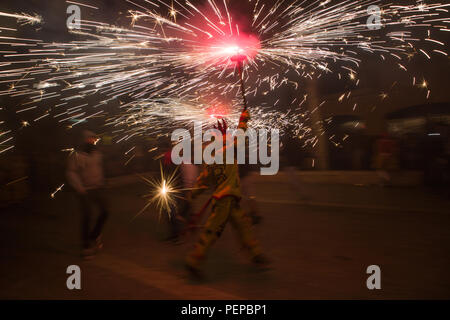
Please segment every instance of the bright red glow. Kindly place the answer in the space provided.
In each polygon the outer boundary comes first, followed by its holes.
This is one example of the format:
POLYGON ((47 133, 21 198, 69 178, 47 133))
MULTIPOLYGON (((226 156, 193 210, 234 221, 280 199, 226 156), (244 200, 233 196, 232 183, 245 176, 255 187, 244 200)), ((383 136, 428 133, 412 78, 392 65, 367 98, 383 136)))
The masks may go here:
POLYGON ((236 62, 243 62, 247 60, 247 56, 242 54, 237 54, 231 57, 231 61, 236 62))
POLYGON ((215 119, 221 119, 227 117, 228 113, 228 111, 226 107, 222 105, 214 105, 216 106, 212 106, 205 110, 208 116, 209 117, 215 119))
POLYGON ((217 37, 205 40, 205 46, 206 52, 202 52, 205 59, 204 63, 220 66, 227 66, 234 67, 234 62, 249 60, 254 59, 261 47, 259 39, 255 36, 240 34, 239 36, 229 37, 226 36, 222 37, 217 37))

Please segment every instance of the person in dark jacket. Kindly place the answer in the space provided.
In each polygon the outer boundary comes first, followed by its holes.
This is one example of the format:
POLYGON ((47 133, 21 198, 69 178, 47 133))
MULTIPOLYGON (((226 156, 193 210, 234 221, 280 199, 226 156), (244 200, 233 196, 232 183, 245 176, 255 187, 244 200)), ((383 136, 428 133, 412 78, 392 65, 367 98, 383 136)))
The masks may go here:
POLYGON ((66 175, 68 182, 76 192, 81 208, 81 227, 82 257, 86 259, 92 258, 97 251, 103 247, 101 236, 103 229, 109 215, 106 198, 104 192, 105 179, 104 179, 102 155, 96 145, 99 140, 97 136, 92 132, 88 131, 83 131, 83 143, 80 149, 70 155, 68 161, 66 175), (93 208, 97 206, 101 213, 95 220, 94 225, 90 224, 93 217, 93 208))

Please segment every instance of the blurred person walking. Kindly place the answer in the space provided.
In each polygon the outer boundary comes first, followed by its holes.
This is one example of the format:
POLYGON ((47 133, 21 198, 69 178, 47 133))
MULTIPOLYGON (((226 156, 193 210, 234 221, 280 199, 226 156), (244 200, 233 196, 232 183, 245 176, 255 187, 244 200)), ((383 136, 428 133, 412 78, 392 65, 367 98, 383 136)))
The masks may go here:
MULTIPOLYGON (((242 197, 240 183, 238 166, 235 158, 234 164, 217 164, 205 165, 204 169, 198 178, 192 196, 196 197, 210 186, 214 188, 212 199, 213 209, 194 248, 188 255, 186 259, 186 268, 194 278, 200 279, 203 278, 201 267, 207 256, 208 251, 221 235, 229 221, 236 230, 242 246, 249 252, 252 262, 256 265, 263 266, 267 265, 269 261, 262 252, 258 242, 256 241, 252 232, 252 223, 250 217, 245 215, 240 206, 240 201, 242 197)), ((222 126, 219 122, 218 130, 222 132, 223 139, 223 148, 219 151, 225 160, 228 143, 234 144, 234 141, 227 141, 226 136, 226 125, 224 121, 222 126)), ((241 116, 238 128, 245 130, 247 129, 247 123, 251 117, 246 109, 241 116)))
MULTIPOLYGON (((170 236, 166 239, 176 244, 180 243, 180 237, 190 218, 192 209, 191 202, 192 189, 194 186, 199 173, 197 165, 190 163, 186 163, 182 162, 178 167, 180 171, 180 177, 176 179, 177 189, 182 190, 182 197, 177 197, 173 210, 174 214, 170 216, 170 236)), ((173 163, 171 157, 172 149, 171 149, 164 154, 164 166, 166 170, 173 171, 178 169, 173 163)))
POLYGON ((103 246, 101 239, 101 235, 109 214, 104 188, 105 182, 104 178, 102 154, 97 147, 98 138, 92 131, 83 131, 83 143, 80 149, 70 155, 68 161, 66 175, 68 182, 76 192, 81 208, 81 241, 82 249, 81 256, 85 259, 92 258, 103 246), (94 217, 93 208, 98 207, 100 213, 95 220, 93 226, 91 221, 94 217))

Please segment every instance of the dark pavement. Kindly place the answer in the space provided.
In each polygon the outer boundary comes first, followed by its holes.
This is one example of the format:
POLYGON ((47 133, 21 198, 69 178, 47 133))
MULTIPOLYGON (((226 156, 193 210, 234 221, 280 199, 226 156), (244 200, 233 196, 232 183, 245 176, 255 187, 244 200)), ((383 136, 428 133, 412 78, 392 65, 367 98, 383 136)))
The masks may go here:
MULTIPOLYGON (((450 298, 450 202, 443 196, 434 195, 420 188, 383 188, 375 186, 354 186, 301 184, 296 188, 284 174, 277 177, 252 177, 264 222, 254 229, 267 254, 273 261, 273 270, 261 273, 251 265, 238 243, 230 225, 211 252, 205 268, 207 281, 199 284, 188 279, 183 268, 184 255, 191 247, 195 238, 178 247, 162 241, 167 234, 167 221, 153 209, 132 220, 145 204, 142 196, 149 191, 144 182, 110 188, 109 193, 112 214, 104 235, 105 249, 95 260, 84 262, 79 257, 79 223, 78 204, 72 194, 67 191, 59 192, 53 200, 45 194, 35 202, 4 209, 0 212, 1 256, 0 298, 5 299, 378 299, 382 298, 405 299, 450 298), (66 287, 66 268, 70 265, 80 265, 82 274, 82 290, 69 291, 66 287), (381 290, 368 290, 366 286, 366 267, 376 264, 381 268, 381 290)), ((200 207, 208 197, 196 200, 196 206, 200 207)))

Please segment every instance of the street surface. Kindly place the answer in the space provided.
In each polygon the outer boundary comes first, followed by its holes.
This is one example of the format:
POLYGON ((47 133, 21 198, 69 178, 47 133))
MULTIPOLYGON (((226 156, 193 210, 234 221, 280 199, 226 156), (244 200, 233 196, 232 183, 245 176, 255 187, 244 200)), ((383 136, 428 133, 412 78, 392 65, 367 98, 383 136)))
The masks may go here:
MULTIPOLYGON (((281 174, 276 177, 251 177, 264 221, 254 229, 268 256, 273 260, 272 271, 260 272, 253 267, 240 247, 230 225, 213 248, 205 266, 206 282, 196 283, 187 278, 183 265, 185 254, 192 247, 195 237, 178 246, 162 241, 167 235, 167 221, 153 208, 133 219, 146 203, 142 196, 149 192, 147 184, 139 182, 108 189, 112 214, 104 234, 105 249, 93 261, 82 261, 79 257, 79 221, 78 204, 72 193, 63 190, 53 199, 44 193, 34 201, 4 209, 0 212, 1 256, 0 299, 382 299, 450 299, 450 201, 425 189, 392 187, 310 184, 294 184, 287 174, 281 174), (82 290, 68 290, 66 286, 66 268, 70 265, 81 266, 82 290), (379 265, 381 269, 381 290, 368 290, 366 286, 366 268, 371 265, 379 265)), ((198 209, 208 198, 204 196, 195 202, 198 209)))

